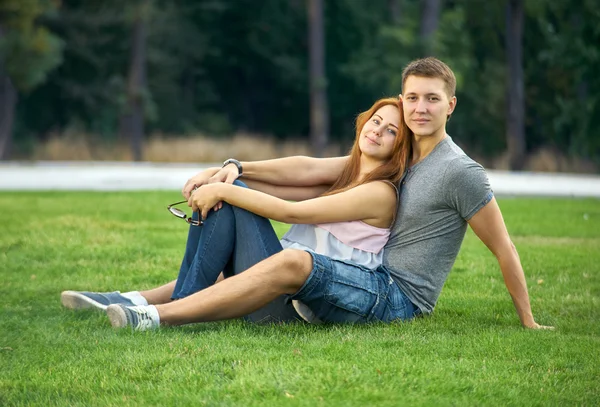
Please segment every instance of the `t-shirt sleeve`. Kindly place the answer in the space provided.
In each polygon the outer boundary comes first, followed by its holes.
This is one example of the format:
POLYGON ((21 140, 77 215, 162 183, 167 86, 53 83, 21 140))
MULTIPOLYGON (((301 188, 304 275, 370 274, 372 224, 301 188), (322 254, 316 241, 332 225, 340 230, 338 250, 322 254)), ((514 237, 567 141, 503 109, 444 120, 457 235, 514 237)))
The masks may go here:
POLYGON ((449 163, 444 176, 444 185, 446 189, 446 200, 449 206, 455 209, 463 219, 468 220, 493 199, 493 192, 487 174, 482 166, 466 156, 455 159, 449 163))

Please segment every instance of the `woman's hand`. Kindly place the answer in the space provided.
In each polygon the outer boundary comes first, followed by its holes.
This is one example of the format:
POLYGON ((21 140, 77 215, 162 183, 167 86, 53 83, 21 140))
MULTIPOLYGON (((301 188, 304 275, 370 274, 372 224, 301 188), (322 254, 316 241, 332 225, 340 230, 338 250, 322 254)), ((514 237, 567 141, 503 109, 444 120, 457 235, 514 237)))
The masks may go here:
POLYGON ((231 185, 220 182, 221 183, 206 184, 199 187, 193 192, 188 201, 188 206, 192 207, 193 211, 199 211, 202 220, 205 220, 209 211, 215 207, 217 203, 221 202, 228 187, 232 187, 231 185))
POLYGON ((217 167, 212 167, 200 172, 194 176, 189 179, 184 186, 182 190, 182 194, 184 198, 189 200, 194 190, 199 187, 206 184, 210 183, 211 178, 213 178, 221 169, 217 167))
MULTIPOLYGON (((195 190, 204 185, 216 183, 223 183, 232 184, 237 179, 239 175, 237 167, 234 165, 228 165, 222 168, 214 167, 205 170, 195 175, 187 181, 182 190, 182 194, 188 201, 188 206, 191 206, 191 196, 195 190)), ((222 207, 222 202, 220 201, 214 205, 213 209, 216 211, 222 207)))

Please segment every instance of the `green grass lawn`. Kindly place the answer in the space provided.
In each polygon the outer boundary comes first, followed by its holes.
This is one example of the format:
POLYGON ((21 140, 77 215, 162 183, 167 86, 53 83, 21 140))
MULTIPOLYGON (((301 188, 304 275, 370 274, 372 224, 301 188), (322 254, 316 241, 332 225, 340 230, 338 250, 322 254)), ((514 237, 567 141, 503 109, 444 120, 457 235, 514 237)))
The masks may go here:
MULTIPOLYGON (((187 233, 187 224, 169 215, 164 206, 180 198, 176 192, 114 193, 54 192, 0 193, 0 405, 74 406, 261 405, 350 406, 395 405, 600 405, 600 200, 500 199, 500 205, 526 272, 534 315, 539 323, 556 326, 556 331, 533 331, 522 329, 494 258, 470 231, 433 315, 407 323, 361 326, 336 325, 318 326, 299 324, 256 326, 239 320, 161 329, 150 332, 114 331, 101 311, 75 312, 61 308, 59 294, 63 289, 123 290, 151 288, 176 277, 187 233)), ((283 233, 286 225, 277 224, 278 233, 283 233)))

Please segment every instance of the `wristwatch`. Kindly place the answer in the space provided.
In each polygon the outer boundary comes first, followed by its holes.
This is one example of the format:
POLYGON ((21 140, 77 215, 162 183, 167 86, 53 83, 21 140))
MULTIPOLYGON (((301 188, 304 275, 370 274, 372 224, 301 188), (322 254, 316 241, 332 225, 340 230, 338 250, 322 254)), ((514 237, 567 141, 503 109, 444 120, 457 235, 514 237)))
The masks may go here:
POLYGON ((238 170, 238 177, 240 177, 243 173, 243 169, 241 164, 240 161, 237 160, 233 158, 229 158, 223 162, 223 167, 224 167, 230 164, 235 164, 238 170))

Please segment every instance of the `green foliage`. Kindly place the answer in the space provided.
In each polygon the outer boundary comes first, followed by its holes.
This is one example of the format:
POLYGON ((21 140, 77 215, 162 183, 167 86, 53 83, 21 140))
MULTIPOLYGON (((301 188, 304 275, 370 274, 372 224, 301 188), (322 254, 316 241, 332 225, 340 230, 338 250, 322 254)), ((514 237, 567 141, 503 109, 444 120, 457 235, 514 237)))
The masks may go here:
POLYGON ((0 59, 4 64, 4 69, 18 89, 23 92, 28 92, 45 81, 48 73, 62 62, 61 54, 64 42, 57 36, 50 33, 48 29, 38 23, 38 19, 52 15, 55 10, 54 3, 46 0, 4 0, 0 5, 0 28, 2 32, 0 36, 0 59))
MULTIPOLYGON (((598 200, 530 199, 499 199, 499 203, 525 269, 533 311, 539 323, 557 326, 555 331, 522 330, 493 255, 470 231, 433 315, 407 323, 359 326, 339 325, 319 326, 300 324, 259 326, 233 321, 166 328, 151 332, 113 331, 102 312, 74 312, 61 308, 59 294, 64 289, 130 290, 150 288, 176 278, 187 233, 186 224, 168 214, 164 206, 177 199, 178 191, 118 193, 46 192, 0 192, 0 262, 2 269, 0 322, 0 404, 8 406, 79 405, 83 406, 210 405, 242 406, 289 405, 323 406, 472 405, 599 405, 597 358, 600 334, 600 251, 600 206, 598 200)), ((287 226, 276 224, 280 236, 287 226)))
MULTIPOLYGON (((180 134, 200 131, 220 135, 239 130, 280 137, 307 137, 309 124, 307 1, 208 0, 200 2, 152 0, 148 9, 148 87, 144 90, 146 130, 180 134)), ((5 0, 0 7, 0 26, 10 19, 19 36, 7 36, 2 45, 3 55, 11 49, 11 73, 30 94, 21 97, 16 125, 21 133, 43 138, 48 132, 75 126, 111 139, 114 135, 124 105, 134 4, 111 0, 100 1, 64 0, 56 11, 47 0, 5 0)), ((600 161, 600 78, 595 71, 600 62, 600 7, 595 0, 583 0, 576 8, 567 0, 538 0, 525 2, 523 51, 526 101, 526 143, 529 152, 548 145, 572 155, 600 161)), ((325 1, 326 66, 331 135, 334 140, 353 140, 353 118, 378 98, 401 93, 401 69, 411 60, 423 55, 419 32, 421 2, 397 0, 401 11, 399 22, 391 20, 388 2, 355 0, 343 2, 325 1)), ((431 45, 434 54, 449 63, 458 77, 458 106, 447 128, 468 153, 486 156, 497 155, 506 149, 506 53, 505 49, 506 1, 461 0, 443 3, 438 29, 431 45)))
POLYGON ((600 79, 597 74, 597 68, 600 64, 600 28, 597 23, 600 16, 600 7, 596 1, 583 1, 579 7, 573 7, 569 1, 546 1, 543 7, 538 5, 536 19, 532 22, 531 33, 547 45, 540 51, 532 49, 538 44, 530 43, 528 51, 535 51, 539 57, 526 66, 530 77, 535 79, 529 95, 529 103, 537 106, 538 115, 547 118, 533 123, 539 127, 538 140, 545 140, 560 148, 566 148, 570 154, 594 158, 600 157, 600 139, 598 133, 600 122, 600 93, 600 79), (552 103, 540 103, 543 99, 552 103))

